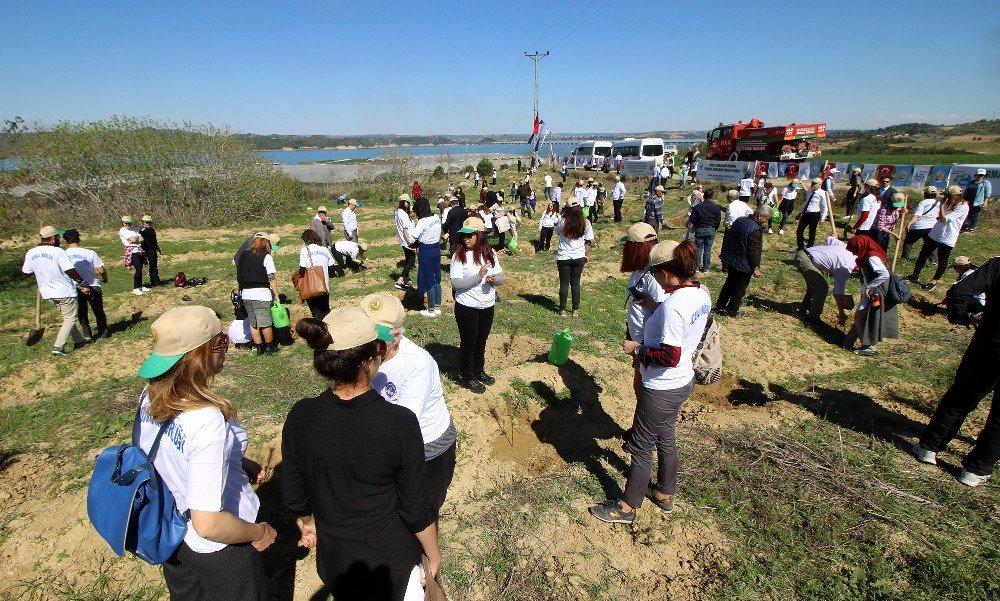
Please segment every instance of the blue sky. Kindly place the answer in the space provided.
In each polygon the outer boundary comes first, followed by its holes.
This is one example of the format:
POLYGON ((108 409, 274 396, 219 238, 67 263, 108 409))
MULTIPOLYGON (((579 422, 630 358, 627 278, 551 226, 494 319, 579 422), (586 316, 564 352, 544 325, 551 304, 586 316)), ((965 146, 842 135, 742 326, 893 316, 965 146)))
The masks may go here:
POLYGON ((238 131, 262 133, 402 134, 523 132, 531 127, 533 72, 524 51, 551 51, 541 64, 541 115, 555 132, 707 129, 719 122, 760 116, 766 123, 825 121, 833 128, 872 127, 911 121, 950 123, 993 117, 1000 102, 1000 11, 996 0, 789 2, 559 0, 487 2, 467 1, 187 2, 5 0, 3 14, 0 119, 19 115, 32 122, 99 119, 118 114, 227 125, 238 131))

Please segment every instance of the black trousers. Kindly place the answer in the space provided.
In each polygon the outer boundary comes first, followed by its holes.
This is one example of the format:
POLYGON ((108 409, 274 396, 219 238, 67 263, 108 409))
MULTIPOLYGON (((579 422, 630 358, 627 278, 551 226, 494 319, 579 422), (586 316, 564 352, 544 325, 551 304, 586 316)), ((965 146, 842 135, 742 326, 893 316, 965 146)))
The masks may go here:
POLYGON ((103 336, 107 330, 107 320, 103 305, 103 293, 101 288, 97 286, 93 286, 89 288, 89 294, 85 294, 78 292, 78 304, 77 313, 78 321, 84 335, 93 338, 95 335, 90 326, 88 306, 93 311, 95 316, 97 329, 96 336, 103 336))
POLYGON ((814 246, 816 231, 819 223, 821 212, 804 212, 799 219, 796 236, 797 244, 797 250, 801 250, 805 248, 814 246), (804 245, 804 233, 807 227, 809 231, 808 238, 808 246, 804 245))
POLYGON ((913 273, 914 277, 918 276, 932 253, 936 250, 938 255, 937 267, 933 279, 939 281, 949 266, 948 261, 953 247, 933 240, 928 237, 926 237, 917 258, 913 273))
POLYGON ((452 444, 450 448, 432 459, 425 462, 428 482, 428 500, 437 517, 447 497, 447 492, 453 479, 456 463, 456 445, 452 444))
POLYGON ((469 307, 460 303, 455 303, 455 316, 460 336, 459 361, 459 368, 463 377, 471 377, 475 374, 483 372, 485 368, 485 350, 488 337, 492 327, 495 306, 480 309, 469 307))
POLYGON ((403 248, 404 256, 404 265, 400 276, 404 282, 409 281, 409 273, 415 267, 416 252, 403 248))
POLYGON ((311 316, 315 319, 322 320, 330 311, 330 304, 329 306, 330 297, 328 293, 310 299, 306 299, 306 303, 311 312, 311 316))
POLYGON ((549 250, 554 230, 554 227, 544 227, 540 229, 539 250, 549 250))
POLYGON ((622 221, 622 212, 623 198, 621 199, 613 199, 614 222, 618 223, 622 221))
POLYGON ((133 269, 133 288, 138 289, 143 287, 143 268, 145 255, 141 253, 133 252, 131 256, 131 261, 133 269))
POLYGON ((335 249, 332 249, 332 255, 337 265, 333 268, 335 277, 343 277, 345 274, 345 265, 355 271, 359 269, 361 265, 348 255, 341 253, 335 249))
MULTIPOLYGON (((915 243, 921 240, 925 240, 930 232, 930 228, 925 229, 914 229, 908 230, 904 238, 902 252, 903 258, 909 260, 911 250, 915 243)), ((936 251, 932 257, 931 255, 931 260, 936 261, 936 251)))
POLYGON ((752 273, 735 270, 730 267, 716 303, 716 312, 723 312, 736 313, 740 308, 742 301, 752 277, 752 273))
POLYGON ((964 421, 988 393, 993 392, 991 408, 985 424, 972 450, 962 460, 963 467, 968 471, 978 475, 990 475, 1000 457, 1000 411, 996 404, 1000 391, 1000 352, 987 344, 978 344, 975 336, 964 355, 955 376, 954 382, 942 398, 928 425, 919 440, 925 448, 937 452, 944 450, 952 439, 957 435, 964 421))
POLYGON ((579 259, 557 260, 557 265, 560 283, 559 292, 559 306, 560 310, 565 310, 567 305, 567 300, 569 289, 572 288, 572 309, 575 311, 579 309, 580 303, 580 282, 583 269, 586 261, 584 257, 579 259))
POLYGON ((211 553, 196 553, 183 542, 172 558, 163 564, 163 573, 171 599, 189 601, 266 601, 268 597, 262 553, 258 552, 248 543, 227 546, 222 550, 211 553))
POLYGON ((152 287, 160 286, 161 282, 158 271, 158 252, 152 251, 146 254, 149 267, 149 271, 150 283, 152 287))

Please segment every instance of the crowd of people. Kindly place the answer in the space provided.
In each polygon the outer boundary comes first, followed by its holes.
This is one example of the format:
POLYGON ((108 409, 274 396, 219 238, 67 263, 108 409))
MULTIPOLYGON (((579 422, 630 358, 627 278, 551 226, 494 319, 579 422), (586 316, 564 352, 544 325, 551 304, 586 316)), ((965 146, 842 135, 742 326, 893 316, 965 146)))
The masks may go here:
MULTIPOLYGON (((693 357, 715 317, 739 318, 748 286, 763 273, 764 236, 783 231, 793 213, 798 221, 794 261, 807 290, 798 307, 807 323, 821 321, 831 276, 840 325, 854 319, 843 344, 862 356, 876 355, 879 342, 899 336, 898 285, 888 251, 893 237, 908 257, 915 243, 922 243, 910 281, 915 281, 928 260, 937 257, 937 272, 924 288, 932 290, 951 266, 959 279, 946 295, 949 321, 978 327, 958 372, 912 454, 931 465, 978 403, 999 385, 1000 307, 991 301, 1000 291, 1000 257, 977 266, 965 255, 948 262, 961 232, 973 232, 971 203, 983 210, 990 196, 980 173, 969 187, 926 188, 909 222, 907 200, 884 181, 857 182, 844 237, 830 236, 816 246, 816 231, 837 206, 831 179, 815 178, 798 208, 799 185, 791 180, 779 193, 766 177, 751 173, 730 191, 725 209, 715 202, 715 190, 692 181, 685 241, 662 240, 664 183, 674 172, 672 166, 645 190, 644 220, 629 226, 622 241, 620 271, 628 274, 623 351, 632 358, 635 411, 622 448, 632 457, 622 496, 589 507, 600 521, 630 524, 645 499, 666 513, 673 510, 678 477, 676 421, 695 384, 693 357), (726 278, 715 300, 698 278, 711 270, 715 237, 723 229, 720 258, 726 278), (846 289, 853 273, 861 277, 858 301, 846 289), (655 486, 650 486, 654 448, 658 463, 655 486)), ((317 395, 295 402, 285 420, 282 439, 283 503, 298 518, 301 547, 317 548, 317 572, 337 599, 418 599, 440 569, 439 518, 455 469, 458 433, 446 403, 437 361, 405 334, 406 311, 395 294, 369 294, 358 305, 330 306, 330 278, 363 266, 367 244, 358 237, 357 202, 348 200, 341 216, 342 239, 332 240, 336 228, 321 205, 304 231, 294 284, 312 314, 293 326, 312 351, 312 369, 330 384, 317 395)), ((273 254, 281 239, 259 231, 246 240, 233 259, 246 320, 235 320, 226 333, 220 315, 207 307, 187 305, 167 311, 152 324, 153 351, 138 373, 149 382, 138 398, 141 446, 146 448, 169 422, 172 432, 154 464, 182 511, 190 511, 189 533, 163 573, 174 598, 265 599, 262 553, 278 536, 270 525, 256 522, 260 503, 252 486, 267 477, 262 467, 246 458, 248 434, 237 420, 237 406, 212 390, 212 378, 222 371, 231 340, 265 354, 277 351, 271 308, 280 295, 273 254)), ((410 273, 417 268, 416 293, 427 300, 420 316, 432 318, 442 315, 442 250, 446 245, 458 338, 458 384, 479 395, 497 380, 486 371, 485 355, 496 312, 497 290, 505 281, 499 258, 535 207, 529 172, 512 193, 524 205, 507 208, 495 175, 474 182, 481 202, 467 204, 464 193, 449 184, 434 209, 419 182, 399 198, 393 217, 403 256, 396 289, 413 290, 410 273)), ((69 337, 79 346, 108 332, 99 286, 109 278, 99 255, 81 246, 80 232, 42 227, 39 244, 25 256, 23 271, 35 275, 41 297, 52 301, 64 317, 52 354, 62 354, 69 337), (97 331, 90 330, 87 306, 95 313, 97 331)), ((579 316, 582 301, 581 276, 589 259, 605 198, 601 182, 579 180, 563 201, 560 182, 545 174, 542 194, 548 202, 538 218, 538 251, 549 251, 554 235, 559 315, 579 316)), ((133 294, 146 294, 141 269, 148 264, 153 287, 158 283, 155 257, 162 254, 148 214, 140 231, 123 215, 120 234, 125 265, 134 271, 133 294)), ((1000 455, 1000 415, 992 411, 974 448, 964 459, 959 481, 973 487, 988 480, 1000 455)), ((615 223, 620 222, 627 189, 619 176, 612 191, 615 223)))

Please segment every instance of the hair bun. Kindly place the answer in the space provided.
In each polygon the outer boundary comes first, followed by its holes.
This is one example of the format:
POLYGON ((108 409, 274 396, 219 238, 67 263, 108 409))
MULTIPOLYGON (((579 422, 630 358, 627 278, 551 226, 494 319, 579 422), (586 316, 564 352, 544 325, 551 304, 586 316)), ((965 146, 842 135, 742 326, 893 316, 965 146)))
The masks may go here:
POLYGON ((328 345, 332 343, 332 338, 329 333, 327 326, 323 321, 309 317, 300 319, 295 326, 296 333, 306 341, 309 347, 315 350, 324 350, 328 345))

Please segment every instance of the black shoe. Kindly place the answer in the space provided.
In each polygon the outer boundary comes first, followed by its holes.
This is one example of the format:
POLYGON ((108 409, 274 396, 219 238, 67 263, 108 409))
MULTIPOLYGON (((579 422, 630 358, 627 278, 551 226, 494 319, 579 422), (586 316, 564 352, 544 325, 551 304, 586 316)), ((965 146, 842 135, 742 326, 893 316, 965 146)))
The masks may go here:
POLYGON ((492 385, 496 382, 495 378, 487 374, 483 370, 475 374, 475 378, 484 384, 488 385, 492 385))
POLYGON ((260 343, 262 344, 254 344, 255 351, 257 356, 264 356, 266 347, 264 343, 260 343))
POLYGON ((470 376, 459 376, 458 382, 460 385, 476 394, 481 394, 486 392, 486 387, 474 377, 470 376))
POLYGON ((601 504, 592 506, 588 509, 594 517, 602 521, 610 523, 632 524, 635 519, 635 511, 626 512, 622 510, 621 506, 618 500, 608 500, 601 504))
POLYGON ((278 348, 278 344, 275 340, 270 343, 265 343, 264 348, 263 354, 270 355, 277 354, 279 350, 278 348))
POLYGON ((932 291, 936 289, 937 285, 937 283, 933 282, 928 282, 922 286, 923 289, 927 291, 932 291))
POLYGON ((904 279, 909 282, 918 282, 918 276, 911 274, 904 279))

